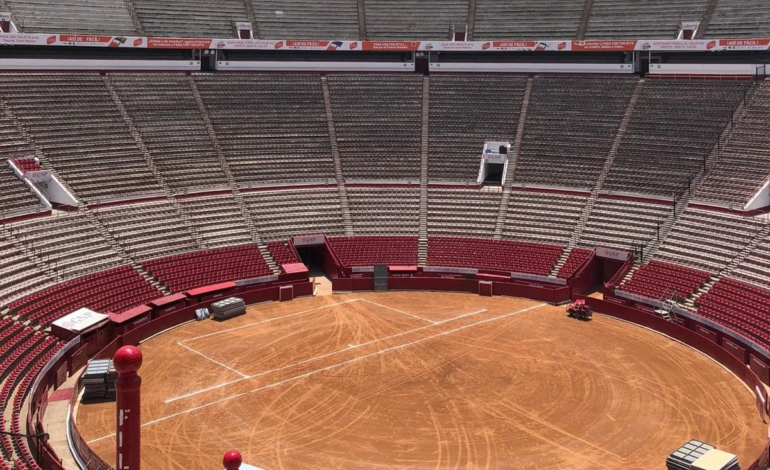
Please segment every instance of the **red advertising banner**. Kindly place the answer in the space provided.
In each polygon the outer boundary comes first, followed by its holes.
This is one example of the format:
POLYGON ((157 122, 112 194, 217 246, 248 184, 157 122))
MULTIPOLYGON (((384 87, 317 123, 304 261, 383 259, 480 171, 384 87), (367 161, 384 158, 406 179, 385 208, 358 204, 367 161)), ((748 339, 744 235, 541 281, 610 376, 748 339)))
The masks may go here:
POLYGON ((135 37, 68 34, 13 34, 0 34, 0 45, 70 46, 169 49, 276 50, 329 51, 368 51, 391 52, 436 51, 478 51, 567 52, 617 52, 640 51, 663 52, 750 51, 767 51, 770 47, 770 38, 691 40, 644 40, 624 39, 618 40, 550 41, 517 40, 495 41, 364 41, 308 40, 269 40, 247 39, 135 37))

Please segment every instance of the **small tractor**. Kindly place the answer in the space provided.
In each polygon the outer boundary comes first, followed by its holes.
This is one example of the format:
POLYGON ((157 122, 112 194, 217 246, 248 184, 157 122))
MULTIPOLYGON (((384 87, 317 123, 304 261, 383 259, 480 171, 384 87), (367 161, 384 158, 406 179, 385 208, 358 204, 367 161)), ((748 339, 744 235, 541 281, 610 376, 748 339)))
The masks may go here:
POLYGON ((592 316, 592 310, 590 306, 586 304, 584 299, 579 299, 574 302, 570 304, 567 309, 568 316, 574 318, 585 321, 590 321, 592 316))

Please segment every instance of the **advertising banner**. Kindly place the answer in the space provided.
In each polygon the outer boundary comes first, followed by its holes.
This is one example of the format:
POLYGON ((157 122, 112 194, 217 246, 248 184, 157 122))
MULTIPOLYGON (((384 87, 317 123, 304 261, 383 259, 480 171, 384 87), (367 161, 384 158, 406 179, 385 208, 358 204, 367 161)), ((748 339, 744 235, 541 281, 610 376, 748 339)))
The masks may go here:
POLYGON ((279 50, 328 51, 414 52, 418 51, 467 52, 479 51, 494 52, 516 51, 525 52, 619 52, 640 51, 663 52, 748 51, 767 51, 770 46, 770 38, 691 40, 647 40, 625 39, 612 40, 552 41, 513 40, 501 41, 405 41, 311 40, 298 40, 288 39, 274 40, 219 38, 178 38, 67 34, 25 34, 13 33, 0 35, 0 45, 72 46, 93 47, 172 49, 279 50))

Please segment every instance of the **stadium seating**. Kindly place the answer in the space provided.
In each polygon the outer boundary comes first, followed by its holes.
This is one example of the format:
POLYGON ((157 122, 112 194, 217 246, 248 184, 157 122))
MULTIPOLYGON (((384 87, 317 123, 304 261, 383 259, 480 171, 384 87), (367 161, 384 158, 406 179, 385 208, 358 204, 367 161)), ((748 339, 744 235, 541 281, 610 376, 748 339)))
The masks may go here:
POLYGON ((516 167, 514 180, 521 183, 587 189, 591 189, 595 184, 607 158, 620 123, 628 105, 637 80, 633 78, 600 78, 543 76, 535 78, 520 155, 516 167))
POLYGON ((703 271, 653 260, 647 264, 641 266, 633 273, 632 277, 623 283, 618 289, 656 300, 668 300, 672 298, 685 299, 694 293, 698 288, 702 287, 711 276, 709 273, 703 271))
POLYGON ((418 237, 376 236, 365 236, 363 237, 348 237, 328 238, 329 243, 340 262, 344 267, 386 265, 416 266, 418 261, 418 237))
POLYGON ((556 277, 562 279, 569 279, 583 264, 587 260, 591 254, 592 250, 577 248, 573 248, 570 253, 564 265, 562 265, 558 272, 556 277))
POLYGON ((215 195, 202 195, 195 197, 179 199, 179 206, 183 215, 199 235, 206 246, 212 247, 253 243, 252 232, 245 222, 241 211, 235 198, 232 194, 219 194, 215 195))
POLYGON ((765 237, 754 247, 735 269, 731 270, 729 275, 743 281, 758 284, 770 289, 770 238, 765 237))
POLYGON ((716 38, 729 37, 767 37, 770 32, 770 4, 763 0, 719 0, 713 15, 706 30, 706 37, 716 38))
POLYGON ((40 210, 41 206, 40 200, 33 194, 24 182, 17 177, 9 167, 0 166, 0 220, 15 215, 30 213, 40 210))
POLYGON ((614 248, 629 250, 636 246, 644 245, 656 238, 658 229, 673 210, 673 205, 604 198, 600 197, 596 201, 594 206, 587 220, 579 241, 580 246, 614 248))
POLYGON ((182 252, 199 250, 200 246, 196 241, 190 228, 179 215, 172 204, 165 200, 100 208, 95 211, 96 215, 102 223, 111 233, 121 246, 134 260, 139 261, 166 256, 182 252))
POLYGON ((335 174, 319 75, 305 74, 221 74, 195 74, 194 78, 215 129, 218 141, 234 177, 241 187, 271 183, 295 183, 313 180, 333 179, 335 174))
POLYGON ((251 0, 254 9, 259 37, 269 39, 328 39, 351 40, 360 38, 359 27, 358 4, 356 0, 327 0, 322 2, 311 0, 251 0))
POLYGON ((526 81, 525 77, 494 74, 438 74, 430 77, 429 161, 428 172, 429 180, 446 180, 476 183, 478 176, 481 155, 485 141, 507 141, 513 143, 518 122, 526 81))
POLYGON ((142 139, 166 183, 176 192, 198 187, 227 186, 225 175, 193 96, 189 77, 181 73, 130 73, 110 74, 109 79, 115 84, 121 99, 141 135, 142 139))
POLYGON ((668 196, 679 195, 686 191, 697 173, 704 168, 706 159, 745 93, 749 85, 740 81, 706 81, 652 80, 646 82, 634 110, 627 130, 607 179, 604 184, 605 189, 621 191, 648 193, 668 196), (693 119, 693 113, 697 113, 698 119, 693 119))
POLYGON ((27 33, 41 33, 102 34, 106 33, 117 36, 131 36, 138 34, 125 2, 116 2, 108 0, 63 0, 59 1, 37 0, 6 0, 7 5, 13 12, 23 31, 27 33))
POLYGON ((23 320, 29 320, 33 324, 46 326, 61 317, 83 307, 99 312, 111 312, 118 313, 162 296, 161 292, 129 266, 122 266, 74 279, 40 291, 9 304, 9 311, 23 320))
POLYGON ((193 37, 235 38, 235 22, 248 21, 248 16, 244 6, 245 2, 238 0, 218 0, 214 3, 204 0, 132 0, 138 17, 147 35, 152 36, 193 37))
POLYGON ((420 190, 418 186, 410 187, 348 187, 347 192, 349 206, 354 233, 377 235, 388 234, 392 235, 405 234, 411 234, 416 235, 419 229, 419 204, 420 190))
POLYGON ((122 258, 102 235, 82 211, 58 216, 33 219, 15 223, 7 229, 46 265, 63 279, 69 279, 104 270, 125 263, 122 258))
POLYGON ((289 247, 287 242, 281 241, 274 242, 271 242, 267 244, 268 249, 273 258, 279 266, 286 264, 300 263, 302 262, 295 254, 293 250, 289 247))
POLYGON ((42 171, 43 169, 40 165, 34 158, 30 157, 26 157, 22 158, 17 158, 13 160, 13 162, 19 170, 25 173, 35 171, 42 171))
POLYGON ((0 98, 6 101, 58 173, 81 199, 88 202, 162 192, 137 144, 133 139, 103 80, 98 74, 84 73, 8 73, 0 81, 0 98))
POLYGON ((762 224, 760 220, 705 210, 688 208, 680 217, 655 255, 656 259, 713 273, 717 273, 724 269, 760 231, 762 224))
POLYGON ((547 275, 553 267, 561 254, 562 247, 551 245, 499 240, 464 238, 429 237, 427 266, 456 267, 474 268, 480 270, 506 273, 513 272, 540 275, 547 275))
POLYGON ((367 74, 363 75, 343 74, 331 74, 327 77, 332 104, 334 121, 343 173, 346 179, 375 179, 420 180, 420 162, 423 78, 414 74, 367 74))
POLYGON ((324 234, 328 236, 344 235, 344 227, 338 190, 336 186, 328 186, 323 188, 293 189, 248 192, 244 194, 244 199, 264 240, 268 241, 283 240, 295 235, 324 234))
POLYGON ((742 209, 770 175, 770 160, 765 152, 770 144, 770 136, 767 131, 770 120, 770 82, 765 82, 756 92, 749 103, 744 116, 734 129, 731 137, 719 157, 715 168, 711 169, 693 196, 695 199, 735 205, 742 209))
POLYGON ((500 203, 501 193, 482 191, 478 189, 454 189, 435 187, 428 187, 428 200, 427 229, 429 235, 447 235, 454 236, 493 237, 500 209, 500 203))
POLYGON ((0 154, 4 158, 12 158, 10 159, 22 158, 33 154, 32 148, 19 132, 16 123, 0 111, 0 154))
POLYGON ((242 246, 219 248, 200 252, 188 253, 143 262, 142 266, 172 292, 178 292, 198 287, 230 281, 268 276, 272 274, 259 249, 256 245, 242 245, 242 246))
POLYGON ((17 246, 7 230, 0 228, 0 308, 34 291, 43 289, 57 282, 54 277, 43 270, 38 263, 31 259, 22 251, 21 246, 17 246))
POLYGON ((699 314, 713 321, 738 332, 769 349, 770 347, 770 292, 765 289, 728 278, 722 278, 711 289, 696 300, 699 314))
POLYGON ((503 237, 517 240, 566 245, 570 239, 586 204, 587 195, 577 195, 523 191, 513 191, 510 198, 503 230, 503 237))
POLYGON ((623 38, 648 39, 676 39, 682 21, 700 21, 705 11, 706 0, 680 0, 673 2, 666 0, 649 0, 642 3, 634 0, 594 0, 586 34, 586 38, 595 38, 618 39, 623 38))
POLYGON ((457 24, 467 25, 468 11, 468 0, 365 0, 366 23, 367 39, 378 40, 449 40, 452 25, 457 24))
POLYGON ((585 0, 542 0, 535 2, 513 2, 506 0, 476 0, 476 10, 473 39, 479 40, 494 39, 531 39, 535 40, 552 39, 570 39, 576 36, 585 0))

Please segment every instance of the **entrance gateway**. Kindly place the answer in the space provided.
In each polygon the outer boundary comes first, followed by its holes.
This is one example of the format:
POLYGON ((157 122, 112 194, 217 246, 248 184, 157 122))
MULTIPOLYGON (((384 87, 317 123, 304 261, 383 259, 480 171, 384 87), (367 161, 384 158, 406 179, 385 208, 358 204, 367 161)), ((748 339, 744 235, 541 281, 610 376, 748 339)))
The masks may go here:
POLYGON ((489 141, 485 143, 481 158, 477 184, 484 184, 484 183, 504 185, 508 166, 508 155, 511 146, 510 142, 503 142, 489 141))

